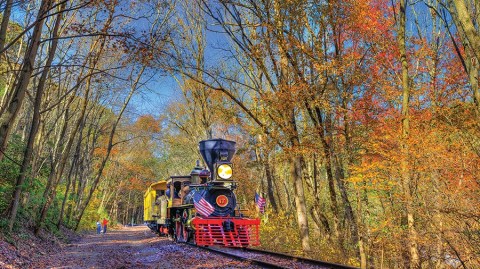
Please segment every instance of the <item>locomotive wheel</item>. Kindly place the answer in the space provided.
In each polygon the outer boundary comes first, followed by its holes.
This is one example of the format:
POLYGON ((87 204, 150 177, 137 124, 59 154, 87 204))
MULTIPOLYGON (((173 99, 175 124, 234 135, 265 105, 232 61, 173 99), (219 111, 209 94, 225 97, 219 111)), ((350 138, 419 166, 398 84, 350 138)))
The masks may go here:
POLYGON ((172 241, 176 241, 175 238, 175 227, 173 223, 174 222, 170 223, 168 229, 167 238, 172 241))
POLYGON ((188 232, 189 238, 189 242, 193 242, 191 243, 196 244, 195 234, 195 230, 191 229, 193 230, 191 230, 188 232))
POLYGON ((182 226, 182 230, 181 230, 184 242, 188 242, 190 238, 189 237, 189 233, 187 229, 186 224, 188 220, 188 210, 184 210, 182 216, 182 220, 181 222, 182 226))
POLYGON ((183 223, 179 222, 178 221, 178 226, 177 235, 176 233, 177 242, 182 243, 187 242, 188 240, 188 232, 185 225, 183 223))
MULTIPOLYGON (((181 232, 182 228, 182 224, 181 221, 175 221, 174 239, 175 242, 183 242, 182 238, 182 234, 181 232)), ((175 218, 175 219, 179 220, 180 219, 180 215, 177 211, 175 218)))
POLYGON ((174 230, 176 229, 172 228, 170 230, 169 228, 169 233, 167 234, 167 238, 172 241, 176 241, 175 238, 174 230))
POLYGON ((184 222, 186 222, 188 216, 188 212, 184 210, 181 218, 179 212, 176 213, 176 218, 180 221, 176 221, 175 228, 175 234, 174 234, 176 242, 181 243, 188 242, 189 237, 189 233, 184 222))
POLYGON ((176 227, 175 236, 176 242, 181 243, 187 242, 186 237, 184 235, 185 226, 181 222, 177 222, 176 227))

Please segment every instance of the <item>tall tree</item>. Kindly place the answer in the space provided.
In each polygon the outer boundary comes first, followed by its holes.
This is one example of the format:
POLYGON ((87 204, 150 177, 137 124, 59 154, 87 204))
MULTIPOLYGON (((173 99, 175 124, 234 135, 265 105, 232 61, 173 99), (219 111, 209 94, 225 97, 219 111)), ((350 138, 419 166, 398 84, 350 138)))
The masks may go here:
POLYGON ((44 90, 46 86, 47 77, 57 49, 60 26, 63 18, 63 12, 66 6, 66 2, 59 6, 59 9, 55 21, 54 27, 52 31, 52 39, 50 48, 48 53, 48 57, 37 86, 37 89, 35 97, 32 122, 24 155, 18 178, 16 183, 14 196, 10 206, 11 210, 9 224, 9 230, 11 231, 15 221, 21 193, 25 179, 26 178, 32 157, 34 141, 36 137, 40 122, 40 108, 42 101, 44 90))
POLYGON ((2 21, 0 27, 0 51, 3 50, 6 40, 7 29, 9 24, 10 18, 11 13, 13 4, 13 0, 7 0, 5 3, 4 11, 3 12, 2 21))
POLYGON ((13 124, 23 103, 26 91, 28 86, 34 69, 41 36, 47 12, 50 10, 50 6, 53 4, 52 1, 42 0, 40 6, 32 33, 32 38, 30 39, 28 47, 23 58, 22 68, 19 75, 15 80, 12 98, 8 104, 6 104, 6 111, 0 115, 0 161, 3 157, 3 153, 5 150, 9 136, 13 127, 13 124))
POLYGON ((405 208, 405 212, 407 220, 408 232, 408 248, 410 255, 410 268, 420 268, 420 262, 418 248, 418 242, 417 233, 415 225, 415 217, 413 205, 412 184, 409 165, 410 153, 409 145, 410 133, 410 116, 409 112, 410 94, 410 79, 408 69, 409 64, 407 59, 406 38, 406 28, 407 0, 400 0, 398 23, 398 39, 401 67, 402 95, 401 118, 401 139, 400 144, 402 155, 400 166, 401 172, 401 180, 404 197, 405 208))

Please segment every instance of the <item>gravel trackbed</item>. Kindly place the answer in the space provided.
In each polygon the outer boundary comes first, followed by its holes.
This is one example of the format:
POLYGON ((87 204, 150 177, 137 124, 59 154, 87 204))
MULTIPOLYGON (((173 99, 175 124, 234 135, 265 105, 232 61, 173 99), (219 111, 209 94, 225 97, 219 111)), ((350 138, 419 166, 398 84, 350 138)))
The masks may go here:
POLYGON ((46 255, 35 263, 31 268, 260 268, 244 262, 237 261, 190 246, 176 244, 164 237, 159 237, 154 234, 145 226, 137 226, 135 227, 127 227, 117 230, 111 230, 104 235, 90 234, 85 235, 78 240, 62 247, 58 252, 52 255, 46 255))

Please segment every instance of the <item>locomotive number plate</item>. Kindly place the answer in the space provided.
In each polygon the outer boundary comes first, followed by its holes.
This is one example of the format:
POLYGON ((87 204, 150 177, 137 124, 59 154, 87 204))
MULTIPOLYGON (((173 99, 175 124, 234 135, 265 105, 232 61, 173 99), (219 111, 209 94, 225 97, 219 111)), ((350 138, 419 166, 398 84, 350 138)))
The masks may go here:
POLYGON ((228 201, 229 201, 227 197, 224 195, 220 195, 218 196, 217 196, 216 200, 216 204, 221 207, 224 207, 228 205, 228 201))

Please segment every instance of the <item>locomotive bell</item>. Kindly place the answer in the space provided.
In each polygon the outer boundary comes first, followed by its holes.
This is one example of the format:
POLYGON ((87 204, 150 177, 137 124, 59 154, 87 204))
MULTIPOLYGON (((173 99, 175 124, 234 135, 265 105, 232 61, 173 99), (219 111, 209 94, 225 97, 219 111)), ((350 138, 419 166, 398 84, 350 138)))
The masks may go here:
POLYGON ((236 150, 235 146, 237 142, 221 139, 212 139, 208 140, 204 140, 199 143, 200 152, 203 158, 209 169, 212 173, 212 180, 227 180, 231 178, 232 172, 232 165, 231 161, 234 155, 236 150))

